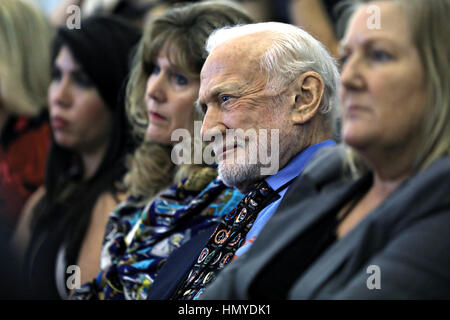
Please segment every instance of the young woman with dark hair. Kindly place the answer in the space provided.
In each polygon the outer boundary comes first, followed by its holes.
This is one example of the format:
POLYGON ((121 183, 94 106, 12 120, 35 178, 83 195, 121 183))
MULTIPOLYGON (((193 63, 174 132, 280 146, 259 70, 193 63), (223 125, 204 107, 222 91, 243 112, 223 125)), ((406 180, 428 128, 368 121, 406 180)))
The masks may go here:
POLYGON ((131 146, 125 113, 123 92, 128 74, 131 54, 140 37, 140 31, 117 18, 109 17, 94 17, 83 21, 80 29, 69 30, 65 28, 59 29, 53 46, 52 67, 52 80, 48 93, 49 109, 52 131, 52 144, 47 163, 45 185, 34 194, 26 206, 24 217, 17 233, 17 240, 26 249, 24 257, 26 276, 33 290, 41 294, 36 298, 65 298, 69 290, 66 286, 67 266, 78 265, 81 271, 81 281, 91 278, 99 262, 101 243, 109 213, 122 199, 125 191, 121 184, 125 170, 124 157, 131 146))

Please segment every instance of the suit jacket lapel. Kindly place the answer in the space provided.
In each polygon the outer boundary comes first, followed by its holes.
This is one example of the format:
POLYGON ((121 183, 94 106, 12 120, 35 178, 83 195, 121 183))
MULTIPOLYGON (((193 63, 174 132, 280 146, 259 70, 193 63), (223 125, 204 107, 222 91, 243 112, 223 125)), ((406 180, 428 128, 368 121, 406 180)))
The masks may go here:
POLYGON ((416 177, 412 177, 413 181, 407 181, 389 196, 385 201, 362 220, 358 226, 341 239, 332 245, 299 279, 291 289, 291 295, 296 299, 313 299, 317 297, 317 292, 321 290, 320 296, 325 297, 327 292, 333 294, 333 288, 337 288, 347 281, 352 274, 360 269, 367 257, 380 250, 396 233, 400 232, 406 227, 410 225, 411 221, 416 220, 429 213, 432 208, 442 206, 448 206, 449 200, 444 194, 446 193, 444 184, 449 182, 442 175, 441 171, 448 172, 441 168, 441 163, 444 168, 449 167, 448 160, 446 165, 445 160, 436 162, 428 171, 420 173, 416 177), (347 262, 345 269, 340 271, 340 276, 334 278, 333 283, 327 283, 330 278, 347 262), (428 193, 429 186, 440 183, 440 187, 436 192, 428 193), (349 262, 349 256, 354 256, 357 260, 349 262), (422 198, 423 194, 427 194, 426 198, 422 198), (328 286, 326 290, 322 288, 328 286))
POLYGON ((277 212, 270 220, 259 235, 253 246, 252 250, 249 250, 247 258, 252 260, 252 263, 246 263, 241 271, 247 274, 245 282, 249 285, 259 272, 271 259, 276 258, 276 254, 291 243, 295 238, 328 214, 335 214, 345 201, 361 187, 361 181, 353 182, 328 192, 321 192, 319 195, 315 190, 316 184, 306 175, 302 177, 302 183, 296 185, 296 189, 291 192, 290 196, 296 205, 290 206, 281 212, 277 212), (308 198, 302 201, 301 198, 305 193, 308 194, 308 198), (314 213, 305 215, 303 212, 314 213), (314 210, 310 210, 313 206, 314 210))

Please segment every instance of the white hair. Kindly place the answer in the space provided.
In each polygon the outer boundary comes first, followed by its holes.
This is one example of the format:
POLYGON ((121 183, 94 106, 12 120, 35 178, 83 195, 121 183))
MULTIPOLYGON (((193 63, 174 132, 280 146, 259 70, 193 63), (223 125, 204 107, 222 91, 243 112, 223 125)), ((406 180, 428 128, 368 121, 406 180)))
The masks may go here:
POLYGON ((267 83, 267 87, 279 90, 289 85, 295 78, 308 71, 315 71, 322 77, 325 87, 324 92, 319 111, 323 114, 332 114, 338 103, 337 91, 339 78, 339 74, 335 59, 333 59, 325 47, 318 41, 308 33, 301 28, 288 24, 276 22, 265 22, 221 28, 214 31, 209 37, 206 43, 206 51, 210 54, 215 47, 229 40, 251 34, 262 32, 271 32, 274 36, 273 43, 262 56, 260 62, 261 70, 266 72, 268 76, 267 83))

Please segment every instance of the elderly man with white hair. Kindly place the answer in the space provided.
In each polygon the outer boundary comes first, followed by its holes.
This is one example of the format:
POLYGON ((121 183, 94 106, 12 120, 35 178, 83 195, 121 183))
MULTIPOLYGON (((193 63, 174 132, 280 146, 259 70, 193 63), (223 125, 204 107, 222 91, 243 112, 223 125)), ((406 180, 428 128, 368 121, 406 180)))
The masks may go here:
POLYGON ((211 35, 207 43, 208 56, 202 70, 198 105, 205 113, 201 134, 204 140, 209 141, 214 137, 214 151, 218 159, 219 177, 228 185, 236 188, 246 195, 239 205, 208 231, 189 241, 177 250, 162 268, 149 295, 149 299, 198 299, 204 290, 226 266, 229 262, 243 254, 251 245, 268 220, 274 213, 291 183, 300 175, 307 164, 319 150, 334 144, 332 125, 338 79, 338 71, 334 61, 321 43, 300 28, 287 24, 267 22, 220 29, 211 35), (271 153, 271 164, 263 161, 264 153, 271 153), (257 132, 255 140, 242 133, 257 132), (276 169, 269 172, 264 171, 268 165, 276 169), (231 131, 234 135, 233 139, 228 139, 231 131))

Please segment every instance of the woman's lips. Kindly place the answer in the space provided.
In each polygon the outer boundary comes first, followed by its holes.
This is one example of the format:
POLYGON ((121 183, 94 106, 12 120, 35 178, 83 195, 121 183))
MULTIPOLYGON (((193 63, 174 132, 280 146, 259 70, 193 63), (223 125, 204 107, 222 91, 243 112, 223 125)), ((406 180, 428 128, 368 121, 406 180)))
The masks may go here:
POLYGON ((150 111, 149 113, 149 117, 151 121, 165 121, 168 119, 158 113, 150 111))
POLYGON ((69 122, 60 117, 55 116, 57 117, 52 117, 51 122, 52 128, 55 129, 62 129, 66 128, 69 124, 69 122))
POLYGON ((369 108, 366 107, 361 105, 352 104, 347 107, 345 111, 345 116, 347 117, 351 117, 357 115, 357 114, 362 112, 365 113, 369 111, 369 108))

